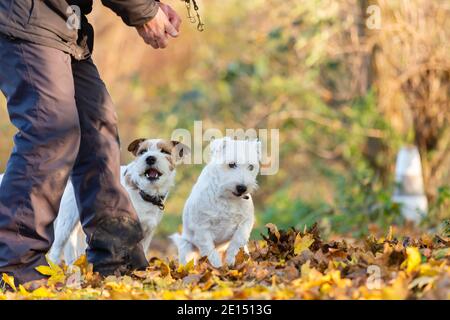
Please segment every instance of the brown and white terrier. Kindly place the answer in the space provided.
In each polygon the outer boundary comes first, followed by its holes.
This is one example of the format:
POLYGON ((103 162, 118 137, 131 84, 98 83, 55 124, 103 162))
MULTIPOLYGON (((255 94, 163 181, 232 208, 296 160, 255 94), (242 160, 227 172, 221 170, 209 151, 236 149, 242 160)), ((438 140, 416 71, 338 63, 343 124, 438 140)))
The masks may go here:
MULTIPOLYGON (((129 165, 121 167, 121 182, 127 191, 141 223, 144 234, 142 242, 144 251, 148 256, 148 250, 155 231, 162 218, 166 199, 172 186, 175 184, 176 168, 190 153, 190 149, 185 145, 176 141, 169 141, 161 139, 137 139, 130 144, 128 150, 136 157, 129 165)), ((68 265, 73 264, 80 255, 84 254, 87 247, 84 234, 82 230, 72 184, 69 182, 63 196, 58 216, 54 223, 55 239, 49 254, 50 260, 59 264, 63 258, 68 265)))

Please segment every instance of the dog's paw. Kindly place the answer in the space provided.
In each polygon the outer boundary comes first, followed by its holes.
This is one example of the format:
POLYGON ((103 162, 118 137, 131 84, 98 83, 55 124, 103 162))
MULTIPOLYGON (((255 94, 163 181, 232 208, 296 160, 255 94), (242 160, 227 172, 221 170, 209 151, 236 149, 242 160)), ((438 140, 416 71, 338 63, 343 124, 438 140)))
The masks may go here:
POLYGON ((226 264, 229 266, 234 266, 235 264, 235 255, 231 255, 227 254, 225 260, 226 264))
POLYGON ((220 257, 218 253, 218 252, 215 251, 209 255, 208 258, 209 263, 215 268, 219 268, 222 267, 222 262, 220 257))
POLYGON ((48 259, 53 263, 58 265, 61 264, 62 260, 60 256, 53 250, 52 251, 53 247, 48 254, 48 259))

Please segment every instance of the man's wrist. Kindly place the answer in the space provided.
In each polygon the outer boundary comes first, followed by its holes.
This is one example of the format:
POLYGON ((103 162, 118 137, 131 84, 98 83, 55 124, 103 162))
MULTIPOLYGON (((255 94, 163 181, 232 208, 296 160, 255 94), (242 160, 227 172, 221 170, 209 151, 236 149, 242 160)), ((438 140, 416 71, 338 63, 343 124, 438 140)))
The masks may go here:
POLYGON ((153 20, 160 9, 160 2, 161 4, 160 0, 153 0, 153 1, 155 4, 155 11, 153 15, 147 19, 145 20, 146 21, 142 24, 135 27, 142 27, 150 21, 153 20))

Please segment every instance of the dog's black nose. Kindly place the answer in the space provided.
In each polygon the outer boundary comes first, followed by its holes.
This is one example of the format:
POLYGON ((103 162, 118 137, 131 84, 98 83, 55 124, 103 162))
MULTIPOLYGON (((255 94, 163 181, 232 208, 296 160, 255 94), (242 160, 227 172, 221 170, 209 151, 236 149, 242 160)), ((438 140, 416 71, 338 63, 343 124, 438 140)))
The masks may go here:
POLYGON ((237 185, 236 188, 237 193, 239 194, 243 194, 247 191, 247 187, 244 185, 237 185))
POLYGON ((157 159, 155 158, 157 157, 151 156, 150 156, 146 158, 146 163, 151 166, 155 164, 157 159))

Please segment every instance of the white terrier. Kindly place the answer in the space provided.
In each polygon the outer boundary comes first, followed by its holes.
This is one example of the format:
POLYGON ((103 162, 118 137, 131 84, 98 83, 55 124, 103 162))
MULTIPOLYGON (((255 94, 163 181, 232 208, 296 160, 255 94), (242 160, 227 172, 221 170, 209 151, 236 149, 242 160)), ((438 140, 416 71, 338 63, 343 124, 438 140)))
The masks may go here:
MULTIPOLYGON (((148 259, 148 250, 155 231, 163 216, 164 204, 170 189, 174 185, 176 172, 175 168, 190 151, 188 147, 176 141, 167 141, 160 139, 138 139, 131 143, 128 150, 137 158, 127 166, 121 167, 121 182, 127 191, 141 223, 144 234, 142 242, 143 248, 148 259)), ((68 265, 73 264, 80 255, 84 253, 87 247, 85 237, 79 219, 79 215, 72 183, 69 182, 63 196, 58 216, 54 223, 55 239, 49 254, 50 261, 60 263, 62 256, 68 265)))
POLYGON ((258 174, 261 151, 261 143, 257 141, 236 141, 228 138, 214 140, 210 146, 211 160, 205 167, 199 177, 185 205, 183 215, 183 233, 170 236, 178 248, 180 264, 185 264, 190 260, 195 257, 197 252, 202 256, 207 256, 211 265, 217 268, 222 266, 222 259, 217 248, 228 243, 228 248, 226 249, 225 262, 229 265, 234 265, 236 255, 241 248, 246 248, 254 223, 254 208, 251 195, 257 188, 256 178, 258 174))

